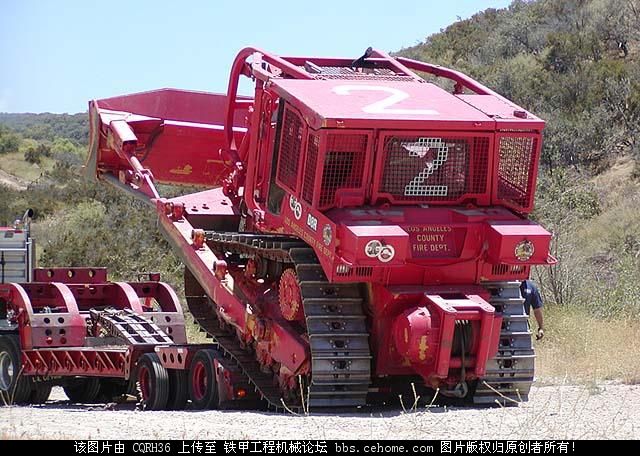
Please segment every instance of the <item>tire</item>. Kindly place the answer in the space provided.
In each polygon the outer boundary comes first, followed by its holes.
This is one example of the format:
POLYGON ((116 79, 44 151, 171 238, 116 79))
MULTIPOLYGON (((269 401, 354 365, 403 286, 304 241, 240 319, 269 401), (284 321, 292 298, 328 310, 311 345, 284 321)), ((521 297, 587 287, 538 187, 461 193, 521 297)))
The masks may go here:
POLYGON ((192 361, 189 372, 189 396, 192 402, 194 408, 200 410, 218 408, 219 404, 219 399, 218 390, 214 366, 214 361, 218 356, 215 351, 207 349, 197 351, 192 361))
POLYGON ((29 401, 33 404, 44 404, 49 398, 52 389, 52 385, 47 382, 33 382, 32 386, 33 386, 30 397, 29 401))
POLYGON ((167 405, 169 397, 170 385, 168 372, 162 365, 158 356, 154 353, 146 353, 139 358, 137 365, 137 377, 140 391, 142 398, 143 408, 146 410, 163 410, 167 405))
POLYGON ((93 377, 76 377, 68 380, 63 387, 65 393, 71 402, 78 403, 96 403, 100 390, 100 379, 93 377))
POLYGON ((119 379, 100 379, 100 388, 98 396, 98 401, 106 403, 115 402, 119 400, 124 395, 128 393, 129 389, 129 385, 127 381, 119 379))
POLYGON ((168 369, 169 381, 169 395, 166 410, 184 410, 188 397, 188 371, 183 370, 168 369))
POLYGON ((4 405, 23 404, 29 403, 32 389, 32 379, 21 375, 21 353, 18 335, 5 335, 0 337, 0 404, 4 405))

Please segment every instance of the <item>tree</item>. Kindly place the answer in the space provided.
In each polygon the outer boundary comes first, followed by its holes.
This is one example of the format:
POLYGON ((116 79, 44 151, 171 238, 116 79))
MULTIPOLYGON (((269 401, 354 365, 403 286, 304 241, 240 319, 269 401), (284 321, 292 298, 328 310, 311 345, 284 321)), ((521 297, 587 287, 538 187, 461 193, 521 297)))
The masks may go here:
POLYGON ((0 125, 0 154, 8 153, 17 151, 20 145, 21 141, 21 137, 17 134, 11 130, 7 128, 0 125))

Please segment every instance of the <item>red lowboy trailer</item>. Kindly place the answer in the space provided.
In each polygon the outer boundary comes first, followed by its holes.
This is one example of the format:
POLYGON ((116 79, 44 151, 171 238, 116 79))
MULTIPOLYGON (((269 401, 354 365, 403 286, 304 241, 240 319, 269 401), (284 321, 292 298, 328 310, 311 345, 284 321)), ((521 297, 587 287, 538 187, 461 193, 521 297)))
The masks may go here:
MULTIPOLYGON (((11 227, 0 228, 0 350, 0 404, 44 403, 54 385, 62 386, 69 399, 79 402, 110 401, 128 392, 134 394, 137 385, 149 409, 163 408, 180 409, 185 406, 189 394, 188 368, 200 369, 202 363, 191 361, 198 351, 210 352, 213 347, 204 345, 187 345, 184 317, 180 303, 173 289, 159 281, 158 274, 150 274, 147 281, 129 282, 108 282, 105 268, 54 268, 32 269, 33 242, 29 235, 29 220, 11 227), (164 369, 163 363, 174 368, 164 369)), ((240 375, 239 370, 214 352, 211 364, 217 378, 214 394, 221 406, 244 405, 255 402, 255 395, 240 375)), ((195 403, 203 393, 195 383, 192 388, 195 403)))
POLYGON ((369 49, 360 59, 280 57, 250 47, 241 51, 233 63, 227 95, 167 89, 92 101, 89 107, 91 130, 88 173, 147 202, 157 213, 160 228, 184 263, 186 303, 198 324, 215 340, 212 346, 186 345, 181 310, 172 291, 158 282, 111 284, 102 273, 76 281, 36 274, 36 284, 4 286, 4 303, 20 333, 24 374, 31 376, 103 376, 97 368, 88 373, 65 367, 65 360, 91 356, 118 378, 137 378, 149 408, 181 407, 188 388, 193 406, 204 409, 229 403, 254 404, 257 397, 275 408, 362 406, 390 393, 429 389, 482 404, 526 400, 534 375, 534 351, 518 283, 529 276, 531 266, 555 263, 549 254, 550 232, 527 219, 533 203, 544 121, 459 72, 369 49), (46 327, 39 322, 50 313, 80 314, 64 341, 56 334, 65 325, 53 323, 54 341, 48 343, 46 327), (171 198, 160 197, 157 183, 202 185, 202 192, 171 198), (126 342, 118 355, 105 355, 94 339, 111 338, 126 342), (132 322, 117 326, 115 318, 138 318, 155 327, 147 339, 132 322), (237 95, 242 76, 256 81, 253 98, 237 95), (21 306, 37 327, 39 332, 27 332, 14 311, 21 306), (420 78, 416 71, 450 83, 451 91, 420 78), (93 287, 105 298, 95 302, 79 292, 93 287), (85 321, 92 322, 92 341, 88 339, 85 321), (42 304, 15 304, 28 298, 42 304), (159 306, 144 307, 152 298, 159 306))

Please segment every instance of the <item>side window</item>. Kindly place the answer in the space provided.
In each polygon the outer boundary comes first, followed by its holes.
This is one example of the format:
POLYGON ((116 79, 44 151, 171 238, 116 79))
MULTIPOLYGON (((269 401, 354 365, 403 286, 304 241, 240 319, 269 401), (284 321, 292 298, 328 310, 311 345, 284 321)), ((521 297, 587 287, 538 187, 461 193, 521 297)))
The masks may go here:
POLYGON ((299 177, 302 160, 302 153, 304 149, 306 130, 306 126, 302 118, 295 109, 289 106, 285 106, 281 125, 278 156, 277 180, 279 185, 285 189, 290 190, 293 194, 298 195, 299 187, 299 177))
POLYGON ((274 148, 272 152, 267 207, 268 211, 274 214, 279 214, 281 210, 281 206, 285 191, 278 185, 276 177, 277 171, 277 167, 279 160, 280 141, 281 139, 282 121, 284 114, 285 103, 281 100, 276 111, 274 110, 273 119, 276 125, 274 148))

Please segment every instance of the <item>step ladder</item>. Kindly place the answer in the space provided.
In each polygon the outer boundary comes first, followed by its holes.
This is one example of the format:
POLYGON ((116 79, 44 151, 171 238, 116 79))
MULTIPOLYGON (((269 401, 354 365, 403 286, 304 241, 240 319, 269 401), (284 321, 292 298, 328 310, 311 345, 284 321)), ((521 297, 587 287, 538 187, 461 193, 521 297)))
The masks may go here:
POLYGON ((0 283, 9 283, 13 282, 22 283, 33 281, 34 252, 35 254, 34 243, 30 236, 28 229, 0 228, 0 283))

